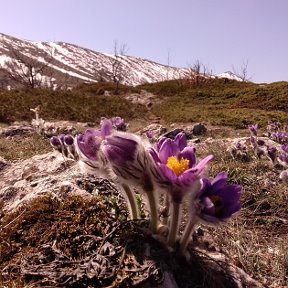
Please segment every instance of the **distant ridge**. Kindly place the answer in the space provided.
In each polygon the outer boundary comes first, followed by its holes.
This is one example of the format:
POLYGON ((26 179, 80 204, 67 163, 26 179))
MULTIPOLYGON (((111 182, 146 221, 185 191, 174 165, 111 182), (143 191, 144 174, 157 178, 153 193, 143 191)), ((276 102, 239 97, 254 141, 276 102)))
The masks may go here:
MULTIPOLYGON (((4 78, 8 71, 14 70, 13 74, 11 78, 19 78, 23 72, 23 65, 21 66, 20 62, 31 62, 37 69, 30 71, 37 74, 34 78, 42 85, 57 87, 64 85, 73 86, 80 83, 90 83, 104 81, 114 81, 117 75, 119 83, 134 86, 146 83, 151 83, 168 80, 184 78, 191 73, 191 69, 185 68, 178 68, 160 64, 150 60, 119 54, 110 54, 98 52, 72 44, 61 42, 39 42, 19 39, 11 36, 0 33, 0 87, 11 85, 11 79, 4 78)), ((226 72, 217 76, 238 80, 235 74, 229 72, 226 72)))

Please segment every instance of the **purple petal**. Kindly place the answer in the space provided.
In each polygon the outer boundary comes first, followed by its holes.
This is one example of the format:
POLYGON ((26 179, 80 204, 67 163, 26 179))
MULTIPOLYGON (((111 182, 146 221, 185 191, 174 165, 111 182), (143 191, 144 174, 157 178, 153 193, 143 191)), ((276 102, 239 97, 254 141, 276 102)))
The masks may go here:
POLYGON ((177 146, 178 146, 180 151, 184 149, 187 145, 187 141, 185 133, 181 132, 182 133, 178 133, 175 138, 174 141, 177 146))
POLYGON ((177 177, 173 170, 172 171, 169 167, 168 168, 166 164, 160 164, 159 166, 162 173, 166 179, 173 183, 175 183, 177 179, 177 177))
POLYGON ((213 203, 209 197, 203 197, 201 200, 201 204, 204 206, 203 211, 203 213, 210 215, 215 215, 215 207, 213 203))
POLYGON ((155 162, 155 163, 159 163, 161 162, 158 156, 158 154, 154 148, 150 148, 149 147, 148 152, 155 162))
POLYGON ((197 169, 193 168, 187 170, 178 177, 178 181, 183 185, 189 186, 190 185, 197 179, 199 174, 197 169))
POLYGON ((59 138, 55 136, 54 136, 50 138, 50 142, 52 146, 58 147, 62 145, 62 144, 59 138))
POLYGON ((211 182, 212 187, 213 185, 213 190, 217 190, 220 189, 225 186, 226 182, 228 178, 228 176, 226 172, 223 171, 219 173, 218 174, 211 182))
POLYGON ((105 142, 104 143, 104 152, 110 162, 120 164, 122 165, 128 161, 132 161, 134 160, 136 151, 138 146, 138 142, 134 140, 127 137, 123 134, 123 137, 121 136, 114 135, 107 137, 105 142))
POLYGON ((111 134, 113 127, 113 126, 110 120, 106 119, 102 121, 101 128, 101 136, 103 139, 107 136, 111 134))
POLYGON ((74 141, 74 138, 70 135, 66 135, 64 138, 64 143, 68 145, 73 145, 74 141))
POLYGON ((83 135, 81 135, 77 136, 76 141, 78 147, 81 153, 89 159, 93 161, 97 160, 97 154, 101 144, 102 139, 96 136, 96 138, 91 131, 85 131, 87 132, 83 135))
POLYGON ((189 161, 189 168, 192 168, 196 163, 196 159, 195 150, 197 150, 193 147, 188 146, 186 147, 180 152, 179 156, 178 157, 180 161, 182 158, 190 160, 189 161))
POLYGON ((199 218, 205 221, 203 222, 214 223, 212 224, 217 224, 223 221, 223 220, 227 220, 225 219, 220 219, 214 216, 207 214, 203 214, 205 213, 198 215, 201 217, 199 218))
POLYGON ((159 151, 162 145, 167 138, 168 137, 161 137, 156 146, 157 151, 159 151))
POLYGON ((210 161, 213 160, 214 156, 213 155, 209 155, 207 156, 198 163, 194 168, 198 170, 199 172, 199 174, 205 169, 210 161))
POLYGON ((159 153, 159 159, 162 161, 160 162, 166 164, 169 157, 177 155, 180 151, 178 147, 174 142, 174 141, 168 138, 165 140, 160 148, 159 153))
POLYGON ((281 145, 281 149, 285 152, 288 153, 288 145, 281 145))

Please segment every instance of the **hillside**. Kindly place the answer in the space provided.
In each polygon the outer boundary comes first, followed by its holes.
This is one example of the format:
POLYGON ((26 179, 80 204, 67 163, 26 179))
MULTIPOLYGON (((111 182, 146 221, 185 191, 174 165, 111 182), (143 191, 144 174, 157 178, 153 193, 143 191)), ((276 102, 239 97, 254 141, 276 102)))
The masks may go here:
POLYGON ((17 39, 17 38, 0 33, 0 68, 2 67, 2 73, 7 71, 9 64, 14 63, 20 74, 23 72, 20 63, 31 64, 36 69, 36 73, 39 68, 38 79, 44 86, 57 87, 65 85, 69 87, 81 83, 112 81, 114 77, 118 77, 122 84, 131 85, 136 85, 184 77, 188 72, 188 70, 179 68, 166 66, 149 60, 125 55, 125 49, 115 48, 114 54, 102 53, 98 52, 72 44, 61 42, 39 42, 17 39))
POLYGON ((258 123, 264 128, 269 121, 279 121, 286 124, 288 120, 288 82, 265 84, 258 84, 220 79, 209 79, 202 83, 198 84, 189 83, 184 80, 174 80, 142 85, 134 87, 122 85, 118 87, 113 83, 82 84, 69 91, 54 91, 47 89, 13 90, 9 91, 5 90, 0 91, 0 122, 9 123, 16 121, 30 120, 33 114, 29 109, 41 104, 42 108, 41 116, 48 120, 65 120, 85 122, 96 122, 102 117, 111 117, 117 115, 123 117, 128 120, 159 117, 164 124, 201 122, 213 125, 219 125, 237 128, 246 128, 248 124, 258 123))

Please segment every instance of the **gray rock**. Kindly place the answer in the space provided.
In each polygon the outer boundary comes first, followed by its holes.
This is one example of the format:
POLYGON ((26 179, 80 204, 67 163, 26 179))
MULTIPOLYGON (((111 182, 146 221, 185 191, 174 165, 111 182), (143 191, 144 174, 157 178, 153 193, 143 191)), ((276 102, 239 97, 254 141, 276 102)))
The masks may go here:
POLYGON ((180 128, 177 128, 168 132, 163 135, 164 136, 168 138, 174 139, 177 135, 178 134, 182 132, 184 132, 184 130, 180 128))
POLYGON ((0 171, 3 169, 8 165, 10 164, 4 159, 5 158, 0 157, 0 171))
POLYGON ((207 131, 207 130, 206 126, 200 123, 195 125, 194 126, 192 130, 193 135, 199 136, 200 135, 204 135, 207 131))

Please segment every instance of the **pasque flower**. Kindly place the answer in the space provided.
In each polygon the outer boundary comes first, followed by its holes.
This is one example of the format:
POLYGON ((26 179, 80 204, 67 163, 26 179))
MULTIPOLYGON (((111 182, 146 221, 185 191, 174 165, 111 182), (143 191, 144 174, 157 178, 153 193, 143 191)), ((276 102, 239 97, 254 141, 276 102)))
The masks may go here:
POLYGON ((186 134, 180 133, 176 135, 174 140, 165 137, 161 138, 156 146, 156 149, 151 148, 150 153, 156 164, 157 169, 152 169, 153 176, 160 187, 166 191, 171 195, 171 203, 170 207, 171 213, 168 237, 167 241, 169 246, 173 246, 175 243, 179 228, 181 218, 182 204, 182 200, 185 194, 195 194, 200 188, 200 180, 209 163, 214 158, 211 154, 197 164, 195 152, 195 148, 187 146, 186 134))
POLYGON ((197 163, 194 147, 187 146, 187 141, 184 133, 178 133, 174 140, 164 137, 160 139, 155 149, 151 148, 149 151, 158 168, 157 171, 153 171, 156 182, 163 188, 168 189, 172 197, 172 200, 176 202, 181 202, 183 197, 189 190, 196 180, 199 180, 201 176, 206 170, 208 164, 213 158, 212 154, 197 163))
POLYGON ((200 221, 212 224, 216 224, 227 220, 240 210, 241 206, 240 202, 240 198, 242 191, 241 186, 237 185, 230 185, 226 183, 228 177, 226 172, 221 172, 211 181, 207 179, 202 179, 202 187, 198 193, 197 192, 196 198, 192 198, 190 209, 190 215, 189 220, 181 237, 180 242, 180 250, 184 252, 190 240, 195 224, 200 221))
POLYGON ((199 203, 198 211, 198 215, 203 221, 213 223, 217 223, 222 222, 228 219, 240 210, 241 206, 240 202, 240 198, 242 191, 241 185, 231 185, 226 183, 228 178, 227 172, 221 172, 211 181, 207 179, 202 179, 203 183, 202 187, 197 196, 199 203))
POLYGON ((119 131, 126 131, 128 127, 128 125, 124 120, 124 119, 118 116, 117 117, 113 117, 110 119, 114 128, 119 131))
POLYGON ((143 143, 139 137, 131 133, 119 132, 115 132, 103 141, 102 149, 114 172, 119 178, 121 182, 125 184, 124 189, 126 193, 128 204, 130 203, 130 209, 135 218, 137 214, 137 208, 135 203, 135 197, 129 188, 127 189, 130 184, 140 187, 145 193, 148 199, 148 203, 150 208, 150 223, 152 231, 156 233, 158 224, 158 196, 154 188, 153 183, 151 179, 149 167, 152 163, 152 161, 143 143))
POLYGON ((257 136, 257 134, 258 124, 250 124, 252 125, 248 125, 248 129, 249 129, 252 135, 257 136))
POLYGON ((75 143, 74 138, 73 136, 68 134, 68 135, 61 134, 58 136, 54 136, 50 138, 50 143, 54 149, 63 154, 65 157, 74 159, 75 160, 79 159, 78 158, 78 155, 75 150, 75 143))
POLYGON ((111 134, 113 128, 111 121, 106 119, 107 120, 102 121, 100 130, 94 129, 87 129, 85 133, 77 136, 75 145, 81 161, 91 168, 101 168, 105 163, 105 159, 101 153, 100 148, 102 142, 107 136, 111 134))

